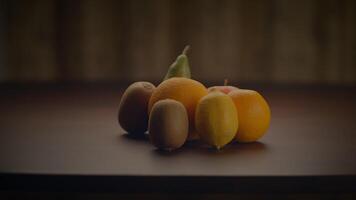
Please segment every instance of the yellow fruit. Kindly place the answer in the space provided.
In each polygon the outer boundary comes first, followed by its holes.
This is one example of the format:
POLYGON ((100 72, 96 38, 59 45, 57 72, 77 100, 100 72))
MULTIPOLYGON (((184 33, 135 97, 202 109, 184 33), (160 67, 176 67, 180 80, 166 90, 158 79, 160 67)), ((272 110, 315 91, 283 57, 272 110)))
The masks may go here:
POLYGON ((187 110, 189 122, 189 131, 188 140, 197 139, 197 134, 195 130, 194 119, 195 112, 196 106, 198 102, 201 98, 207 94, 207 90, 205 86, 199 82, 191 79, 180 77, 176 77, 165 80, 161 83, 155 90, 152 95, 149 102, 148 108, 150 113, 153 106, 157 101, 167 99, 172 99, 181 102, 187 110))
POLYGON ((242 89, 238 89, 233 91, 228 94, 232 99, 236 107, 239 117, 239 129, 236 135, 236 140, 240 142, 252 142, 257 140, 263 136, 266 132, 269 126, 271 117, 270 110, 269 106, 265 100, 258 92, 251 90, 242 89))
POLYGON ((198 104, 195 117, 196 121, 196 126, 201 140, 209 145, 213 146, 219 149, 224 146, 232 140, 233 140, 235 136, 238 129, 238 115, 234 104, 231 98, 227 95, 221 92, 217 91, 213 91, 206 96, 201 99, 198 104))

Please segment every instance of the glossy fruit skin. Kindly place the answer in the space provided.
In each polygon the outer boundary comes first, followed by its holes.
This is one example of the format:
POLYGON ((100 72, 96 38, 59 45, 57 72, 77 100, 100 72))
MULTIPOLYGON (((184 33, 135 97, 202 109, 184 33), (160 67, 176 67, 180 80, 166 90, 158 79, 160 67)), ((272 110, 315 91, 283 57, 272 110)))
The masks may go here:
POLYGON ((186 54, 186 53, 189 49, 189 45, 185 47, 181 55, 179 55, 176 59, 174 63, 172 63, 167 72, 164 78, 164 80, 166 80, 173 77, 180 77, 191 78, 191 73, 189 64, 189 60, 186 54))
POLYGON ((271 114, 269 106, 265 99, 257 92, 252 90, 240 89, 231 92, 228 94, 232 99, 236 107, 239 117, 239 128, 236 135, 236 140, 240 142, 253 142, 259 139, 265 134, 269 127, 271 118, 271 114))
POLYGON ((157 101, 167 99, 172 99, 181 102, 187 110, 189 122, 189 133, 188 140, 198 139, 198 136, 196 132, 194 122, 195 112, 196 106, 201 98, 208 94, 207 90, 205 86, 199 82, 192 79, 185 78, 181 77, 174 77, 164 81, 156 88, 151 97, 149 103, 149 113, 153 106, 157 101))
POLYGON ((148 103, 150 98, 152 94, 156 87, 151 83, 141 81, 143 82, 136 82, 130 85, 125 91, 120 101, 118 115, 118 119, 119 123, 124 130, 131 134, 142 134, 147 131, 148 123, 148 103))
POLYGON ((219 149, 234 139, 235 136, 238 129, 238 115, 234 104, 231 98, 227 95, 219 91, 215 91, 210 93, 206 96, 201 99, 198 104, 195 117, 196 122, 196 126, 201 140, 207 144, 216 148, 219 149))
POLYGON ((189 64, 188 59, 186 55, 179 55, 174 63, 170 66, 168 71, 164 79, 165 80, 166 80, 173 77, 180 77, 191 78, 191 74, 189 64))
POLYGON ((227 94, 234 90, 238 89, 237 87, 231 86, 213 86, 208 88, 208 92, 213 92, 211 91, 217 90, 226 94, 227 94))
POLYGON ((170 151, 178 148, 182 146, 185 142, 187 138, 189 129, 189 125, 188 116, 185 108, 182 103, 174 100, 168 99, 164 99, 166 100, 161 100, 155 103, 150 114, 149 121, 149 135, 151 143, 159 149, 170 151))

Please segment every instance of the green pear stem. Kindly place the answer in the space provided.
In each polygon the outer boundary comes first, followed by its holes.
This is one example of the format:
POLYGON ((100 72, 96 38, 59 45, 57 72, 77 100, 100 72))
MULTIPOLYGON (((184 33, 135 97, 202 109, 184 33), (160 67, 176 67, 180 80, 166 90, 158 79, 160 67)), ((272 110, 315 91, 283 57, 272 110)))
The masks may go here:
POLYGON ((224 79, 224 86, 227 86, 228 82, 228 79, 224 79))
POLYGON ((183 55, 187 55, 188 51, 189 51, 190 47, 188 44, 187 47, 186 45, 182 52, 183 55))

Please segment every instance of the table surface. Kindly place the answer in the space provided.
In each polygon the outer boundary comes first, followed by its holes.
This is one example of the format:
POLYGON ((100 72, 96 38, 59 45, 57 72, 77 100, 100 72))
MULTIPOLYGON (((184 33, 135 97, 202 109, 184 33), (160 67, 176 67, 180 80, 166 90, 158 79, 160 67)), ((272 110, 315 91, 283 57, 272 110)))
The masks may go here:
POLYGON ((26 85, 2 84, 0 88, 0 172, 3 176, 24 174, 35 175, 117 177, 134 178, 143 177, 160 178, 171 177, 210 177, 240 178, 240 180, 251 178, 276 177, 342 177, 351 178, 355 182, 356 168, 356 160, 354 154, 356 150, 356 89, 352 87, 334 87, 320 86, 316 87, 300 86, 261 86, 245 85, 259 91, 266 99, 271 107, 272 117, 270 128, 265 136, 255 143, 245 144, 234 143, 219 151, 212 150, 203 146, 198 142, 189 143, 179 150, 170 153, 158 151, 145 138, 137 139, 130 137, 119 126, 117 120, 117 111, 120 97, 127 84, 89 84, 49 85, 34 84, 26 85))

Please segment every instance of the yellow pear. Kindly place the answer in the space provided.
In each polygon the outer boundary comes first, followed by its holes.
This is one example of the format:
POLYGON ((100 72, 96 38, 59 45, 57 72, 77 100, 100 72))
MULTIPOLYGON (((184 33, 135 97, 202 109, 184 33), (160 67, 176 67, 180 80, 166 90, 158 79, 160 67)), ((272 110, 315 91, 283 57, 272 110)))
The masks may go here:
POLYGON ((235 136, 238 129, 238 116, 236 108, 231 98, 227 95, 219 91, 214 90, 199 101, 195 115, 196 128, 201 139, 201 140, 209 145, 219 149, 224 146, 231 141, 232 141, 235 136))

